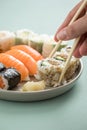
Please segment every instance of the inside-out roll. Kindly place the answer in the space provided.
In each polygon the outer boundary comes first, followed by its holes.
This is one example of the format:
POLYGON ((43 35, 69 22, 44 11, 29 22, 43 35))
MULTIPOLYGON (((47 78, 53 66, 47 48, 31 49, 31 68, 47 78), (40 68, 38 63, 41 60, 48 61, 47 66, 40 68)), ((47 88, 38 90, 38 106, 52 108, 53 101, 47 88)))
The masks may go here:
MULTIPOLYGON (((38 61, 37 66, 38 66, 38 70, 36 75, 34 76, 39 80, 44 80, 46 83, 46 87, 51 87, 56 86, 57 83, 58 85, 58 81, 62 71, 64 69, 66 60, 69 54, 70 50, 70 48, 64 48, 66 49, 62 49, 60 52, 56 52, 53 57, 54 58, 48 58, 38 61)), ((74 57, 73 55, 72 57, 70 63, 66 72, 62 81, 62 85, 63 84, 67 82, 71 79, 72 79, 75 74, 76 70, 77 69, 79 64, 79 60, 74 57)))

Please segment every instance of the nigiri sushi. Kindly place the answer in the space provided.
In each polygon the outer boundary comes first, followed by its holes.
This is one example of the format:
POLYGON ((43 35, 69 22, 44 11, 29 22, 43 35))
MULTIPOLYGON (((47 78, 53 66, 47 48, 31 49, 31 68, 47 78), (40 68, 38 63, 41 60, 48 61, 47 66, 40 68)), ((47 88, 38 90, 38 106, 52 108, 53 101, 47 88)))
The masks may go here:
POLYGON ((0 72, 0 88, 3 89, 7 89, 5 90, 9 89, 12 89, 17 86, 21 79, 21 75, 20 74, 16 69, 12 68, 6 68, 5 70, 0 72))
POLYGON ((31 47, 26 45, 16 45, 18 46, 13 46, 12 49, 17 49, 21 50, 25 52, 31 56, 33 57, 33 59, 37 61, 43 59, 42 55, 37 51, 31 47))
POLYGON ((23 51, 17 49, 13 49, 6 52, 6 53, 13 56, 19 60, 23 63, 24 63, 24 64, 27 68, 29 72, 30 75, 32 75, 36 74, 37 70, 37 64, 35 60, 29 55, 23 51))
POLYGON ((0 56, 0 62, 1 62, 7 67, 12 67, 16 69, 17 69, 17 70, 21 75, 21 79, 22 81, 29 80, 29 74, 28 70, 22 62, 10 55, 5 53, 1 53, 0 56))

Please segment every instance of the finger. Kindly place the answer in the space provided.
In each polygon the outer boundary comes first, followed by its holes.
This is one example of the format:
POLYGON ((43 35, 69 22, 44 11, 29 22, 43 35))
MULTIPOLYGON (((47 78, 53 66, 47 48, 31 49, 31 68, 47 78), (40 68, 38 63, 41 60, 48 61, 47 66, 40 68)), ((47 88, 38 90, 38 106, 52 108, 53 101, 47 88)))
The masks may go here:
MULTIPOLYGON (((82 3, 84 1, 82 1, 78 3, 69 13, 61 26, 59 27, 58 32, 63 28, 67 26, 68 25, 75 14, 82 3)), ((81 13, 81 15, 82 15, 82 14, 81 13)))
POLYGON ((82 57, 79 51, 80 45, 81 47, 81 42, 79 43, 78 44, 73 54, 76 58, 81 58, 82 57))
POLYGON ((69 40, 75 38, 76 38, 81 35, 87 32, 87 14, 85 15, 84 16, 80 18, 76 21, 70 25, 66 27, 59 32, 56 37, 60 40, 69 40))
MULTIPOLYGON (((67 16, 66 18, 62 24, 57 30, 57 31, 54 37, 55 40, 58 41, 58 37, 57 36, 58 32, 69 24, 72 18, 75 14, 82 3, 84 1, 82 1, 78 3, 70 12, 67 16)), ((83 10, 80 16, 82 16, 84 14, 83 10)))
POLYGON ((80 39, 80 40, 75 49, 73 55, 77 58, 81 58, 82 56, 80 53, 80 48, 82 44, 83 43, 85 38, 85 33, 80 39))
POLYGON ((87 54, 87 38, 86 38, 82 45, 80 47, 79 51, 82 56, 86 56, 87 54))

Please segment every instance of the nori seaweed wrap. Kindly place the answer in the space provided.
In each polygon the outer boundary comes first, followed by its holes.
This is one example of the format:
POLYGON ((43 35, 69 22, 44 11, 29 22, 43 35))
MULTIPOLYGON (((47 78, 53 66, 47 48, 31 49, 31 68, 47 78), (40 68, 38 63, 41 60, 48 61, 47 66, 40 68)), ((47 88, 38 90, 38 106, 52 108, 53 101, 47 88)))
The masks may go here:
POLYGON ((13 68, 7 68, 3 71, 1 71, 0 76, 0 88, 5 89, 9 89, 10 90, 16 87, 20 81, 21 80, 21 76, 19 72, 15 69, 13 68))
POLYGON ((5 65, 1 63, 0 64, 0 72, 6 69, 5 65))

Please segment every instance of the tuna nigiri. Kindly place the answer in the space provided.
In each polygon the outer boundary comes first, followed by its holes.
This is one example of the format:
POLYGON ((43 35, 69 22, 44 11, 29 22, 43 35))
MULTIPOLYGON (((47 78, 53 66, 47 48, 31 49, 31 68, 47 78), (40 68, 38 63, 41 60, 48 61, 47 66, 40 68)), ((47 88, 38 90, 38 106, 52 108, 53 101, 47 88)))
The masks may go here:
POLYGON ((17 49, 13 49, 6 52, 6 53, 11 55, 18 59, 19 60, 24 63, 24 64, 27 68, 29 72, 30 75, 32 75, 36 74, 37 68, 37 64, 35 60, 29 55, 23 51, 17 49))
POLYGON ((18 45, 14 46, 10 49, 18 49, 23 51, 30 55, 37 61, 43 59, 42 55, 37 51, 29 46, 25 45, 18 45))
POLYGON ((0 62, 1 62, 7 67, 12 67, 16 69, 17 69, 17 70, 21 75, 21 79, 22 81, 27 80, 29 80, 29 73, 27 69, 23 63, 17 59, 10 55, 5 53, 1 53, 0 56, 0 62))

